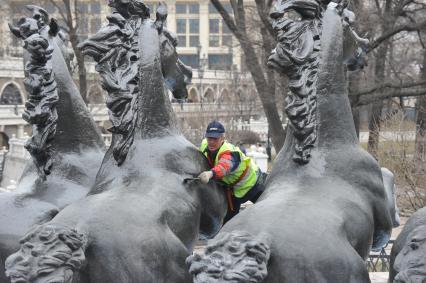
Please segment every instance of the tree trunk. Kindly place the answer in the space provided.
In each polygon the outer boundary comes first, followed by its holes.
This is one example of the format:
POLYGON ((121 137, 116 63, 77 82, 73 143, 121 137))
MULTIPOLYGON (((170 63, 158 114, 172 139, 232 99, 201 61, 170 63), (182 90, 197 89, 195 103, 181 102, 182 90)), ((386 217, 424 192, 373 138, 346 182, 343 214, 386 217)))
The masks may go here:
MULTIPOLYGON (((285 134, 278 111, 275 101, 275 86, 273 87, 269 86, 264 76, 263 72, 258 71, 262 69, 258 61, 252 45, 247 43, 243 39, 240 43, 243 50, 245 54, 246 64, 250 72, 253 79, 263 107, 270 129, 270 136, 275 149, 278 153, 284 144, 285 134)), ((270 73, 270 70, 266 71, 270 73)))
MULTIPOLYGON (((234 17, 231 17, 226 11, 220 1, 216 0, 210 0, 219 12, 227 25, 239 42, 244 53, 246 64, 255 84, 256 89, 261 101, 269 126, 271 139, 277 153, 281 149, 284 143, 285 133, 280 118, 275 100, 275 82, 272 84, 274 87, 271 87, 270 80, 272 71, 265 68, 264 60, 258 58, 263 58, 262 54, 256 54, 254 44, 250 39, 247 33, 246 26, 246 18, 244 6, 244 2, 242 0, 236 1, 230 1, 233 5, 234 13, 234 17)), ((263 41, 263 47, 267 47, 269 50, 271 42, 267 42, 263 41)), ((267 29, 262 22, 259 22, 260 28, 267 29)), ((269 54, 267 49, 264 54, 269 54)), ((263 9, 259 5, 257 9, 263 9)), ((263 12, 258 10, 259 14, 263 12)))
MULTIPOLYGON (((378 160, 379 133, 380 133, 381 119, 383 107, 383 101, 378 101, 373 104, 369 117, 369 128, 368 151, 378 160)), ((390 43, 390 37, 379 46, 375 57, 376 59, 375 72, 376 84, 384 83, 386 72, 385 74, 386 58, 390 43)), ((383 14, 382 31, 390 30, 394 25, 394 16, 392 13, 392 0, 387 0, 385 4, 384 10, 383 14)))
POLYGON ((360 92, 360 89, 363 82, 362 81, 362 77, 361 72, 357 72, 355 73, 349 73, 347 77, 348 77, 348 91, 352 114, 354 122, 356 133, 359 139, 360 131, 360 110, 358 106, 357 105, 358 101, 358 97, 352 94, 360 92))
MULTIPOLYGON (((426 96, 421 96, 417 98, 416 105, 416 129, 415 148, 415 152, 414 156, 415 158, 416 172, 426 174, 426 96)), ((421 74, 421 79, 426 81, 426 47, 423 51, 423 62, 421 74)))
MULTIPOLYGON (((368 151, 378 160, 378 154, 379 136, 381 123, 381 119, 383 107, 383 101, 381 100, 374 103, 373 104, 369 114, 369 120, 368 127, 369 131, 368 146, 368 151)), ((388 47, 389 42, 384 42, 378 49, 376 57, 375 75, 377 83, 382 82, 383 84, 385 77, 385 68, 386 58, 388 47)), ((381 89, 377 91, 382 91, 381 89)))
POLYGON ((360 131, 360 112, 358 107, 354 107, 350 110, 352 110, 352 112, 355 128, 357 136, 359 139, 360 131))
POLYGON ((378 152, 379 138, 381 122, 381 119, 383 107, 383 101, 380 101, 373 103, 372 107, 370 111, 368 128, 369 130, 368 146, 368 150, 377 160, 378 158, 378 152))
POLYGON ((76 54, 77 62, 78 66, 79 80, 79 85, 80 93, 86 105, 88 104, 87 89, 87 75, 85 65, 84 55, 79 52, 77 52, 81 54, 76 54))
POLYGON ((86 72, 84 56, 77 46, 79 45, 78 37, 75 31, 70 31, 70 41, 76 57, 78 69, 79 85, 79 87, 80 93, 85 103, 88 104, 87 95, 87 74, 86 72))

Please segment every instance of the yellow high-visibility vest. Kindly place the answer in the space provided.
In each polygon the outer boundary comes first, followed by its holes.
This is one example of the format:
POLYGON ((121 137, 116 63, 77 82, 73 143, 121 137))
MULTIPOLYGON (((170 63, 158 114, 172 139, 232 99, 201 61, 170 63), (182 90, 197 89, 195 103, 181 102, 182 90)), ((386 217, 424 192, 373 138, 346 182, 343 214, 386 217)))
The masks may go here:
MULTIPOLYGON (((214 162, 210 161, 212 167, 216 166, 220 158, 223 153, 228 151, 234 153, 238 153, 240 157, 240 163, 238 167, 228 175, 224 176, 221 180, 224 184, 233 189, 234 196, 238 198, 244 197, 247 192, 256 184, 258 167, 255 163, 251 158, 246 156, 238 147, 232 144, 225 141, 219 149, 214 162)), ((199 150, 209 159, 207 149, 207 139, 204 139, 202 142, 199 150)))

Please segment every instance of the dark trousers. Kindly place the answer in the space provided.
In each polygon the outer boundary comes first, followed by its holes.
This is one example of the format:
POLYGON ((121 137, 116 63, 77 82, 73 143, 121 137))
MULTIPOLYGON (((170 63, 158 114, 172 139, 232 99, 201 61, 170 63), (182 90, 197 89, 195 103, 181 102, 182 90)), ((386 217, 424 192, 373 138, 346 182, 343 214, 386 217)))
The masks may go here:
POLYGON ((239 213, 240 208, 242 204, 248 201, 255 203, 260 196, 263 192, 264 190, 264 186, 263 182, 258 181, 246 194, 246 195, 241 198, 238 198, 233 195, 232 194, 232 199, 233 209, 232 211, 228 205, 228 210, 223 223, 224 224, 230 220, 232 218, 239 213))

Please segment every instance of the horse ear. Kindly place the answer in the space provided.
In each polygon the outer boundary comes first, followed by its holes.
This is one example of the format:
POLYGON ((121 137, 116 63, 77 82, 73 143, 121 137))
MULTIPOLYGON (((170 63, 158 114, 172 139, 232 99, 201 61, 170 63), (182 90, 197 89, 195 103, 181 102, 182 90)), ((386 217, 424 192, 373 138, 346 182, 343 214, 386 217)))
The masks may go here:
POLYGON ((10 30, 17 38, 24 39, 21 34, 19 28, 12 26, 9 22, 8 25, 10 30))
POLYGON ((49 25, 49 35, 53 37, 57 35, 59 31, 59 26, 56 20, 57 19, 51 18, 49 25))

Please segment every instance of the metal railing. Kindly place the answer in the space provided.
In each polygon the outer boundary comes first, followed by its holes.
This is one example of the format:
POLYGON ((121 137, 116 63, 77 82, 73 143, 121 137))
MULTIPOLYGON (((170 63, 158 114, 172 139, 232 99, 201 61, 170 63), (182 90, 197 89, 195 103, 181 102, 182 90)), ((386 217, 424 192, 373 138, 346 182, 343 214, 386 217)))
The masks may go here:
POLYGON ((375 252, 371 251, 366 263, 367 264, 367 268, 369 272, 388 272, 390 269, 390 252, 394 242, 394 240, 390 240, 379 252, 375 252))

